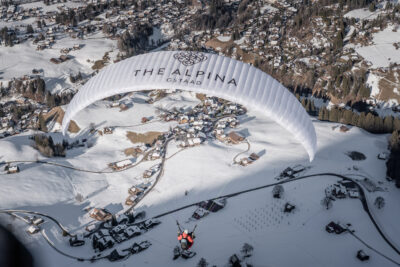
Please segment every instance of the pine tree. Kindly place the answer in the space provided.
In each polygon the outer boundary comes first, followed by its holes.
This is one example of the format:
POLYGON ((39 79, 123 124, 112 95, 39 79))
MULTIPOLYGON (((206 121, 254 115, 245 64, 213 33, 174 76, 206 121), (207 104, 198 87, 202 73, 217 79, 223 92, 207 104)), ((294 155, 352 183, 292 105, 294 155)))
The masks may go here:
POLYGON ((254 250, 253 246, 249 245, 251 244, 245 243, 244 243, 242 247, 241 252, 245 258, 247 257, 251 257, 252 255, 253 250, 254 250))
POLYGON ((396 117, 395 119, 394 117, 393 124, 393 130, 396 131, 400 131, 400 119, 396 117))
POLYGON ((27 33, 28 34, 32 34, 34 32, 33 28, 31 24, 28 24, 27 27, 27 31, 26 29, 27 33))
POLYGON ((329 111, 326 107, 325 110, 325 111, 323 119, 325 121, 329 121, 329 119, 330 109, 329 111))
POLYGON ((363 128, 370 132, 374 132, 375 128, 374 130, 374 115, 372 113, 368 113, 365 119, 365 123, 363 128))
POLYGON ((343 114, 343 122, 346 124, 352 124, 353 112, 350 110, 345 110, 343 114))
POLYGON ((391 151, 398 151, 400 146, 399 137, 399 133, 398 131, 394 131, 391 136, 389 143, 389 148, 390 146, 391 151))
POLYGON ((274 198, 281 198, 284 192, 284 189, 282 185, 278 184, 279 185, 275 185, 273 188, 272 193, 274 198))
POLYGON ((237 28, 233 31, 232 35, 232 39, 234 40, 236 40, 240 39, 240 34, 237 28))
POLYGON ((369 10, 370 12, 374 12, 376 8, 375 4, 373 1, 369 6, 369 10))
POLYGON ((318 117, 318 119, 322 121, 323 119, 324 121, 324 117, 326 110, 326 108, 325 107, 321 107, 319 110, 318 117))
POLYGON ((197 265, 197 267, 206 267, 210 264, 203 258, 201 258, 197 265))
POLYGON ((38 126, 39 130, 44 131, 42 132, 46 132, 48 131, 47 127, 46 122, 41 114, 40 113, 38 120, 39 118, 38 122, 39 124, 38 126))
POLYGON ((391 133, 393 130, 393 117, 391 116, 386 116, 384 119, 383 125, 383 129, 384 133, 391 133))
POLYGON ((317 111, 313 100, 311 102, 310 100, 311 104, 310 111, 313 116, 315 116, 317 111))
POLYGON ((361 112, 358 119, 357 126, 358 127, 363 128, 364 130, 365 126, 366 116, 364 112, 361 112))
POLYGON ((352 116, 351 125, 357 126, 358 124, 359 119, 359 115, 358 114, 354 112, 352 116))
POLYGON ((329 209, 332 207, 332 201, 330 197, 324 197, 321 201, 321 205, 328 210, 329 209))
POLYGON ((375 116, 374 121, 374 132, 377 133, 383 133, 384 131, 383 119, 379 116, 375 116))
POLYGON ((302 106, 305 108, 306 108, 307 103, 307 99, 305 98, 304 97, 301 101, 302 106))
POLYGON ((334 122, 338 122, 338 113, 339 113, 337 108, 335 107, 336 108, 332 108, 329 113, 329 121, 334 122))

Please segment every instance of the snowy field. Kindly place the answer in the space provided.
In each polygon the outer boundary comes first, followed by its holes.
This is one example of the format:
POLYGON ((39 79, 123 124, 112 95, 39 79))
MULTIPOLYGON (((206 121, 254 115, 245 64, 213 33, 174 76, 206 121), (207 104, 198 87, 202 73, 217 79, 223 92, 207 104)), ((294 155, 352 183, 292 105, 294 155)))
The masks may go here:
POLYGON ((382 31, 373 34, 373 45, 367 46, 359 46, 355 47, 356 52, 360 54, 364 59, 368 61, 372 64, 371 68, 390 67, 388 66, 392 63, 400 64, 400 50, 395 48, 394 43, 400 43, 400 34, 394 27, 390 25, 382 31))
POLYGON ((79 71, 84 74, 89 74, 93 72, 92 68, 94 61, 102 59, 106 52, 110 52, 111 61, 116 56, 116 41, 105 38, 102 33, 97 33, 83 40, 75 39, 64 36, 57 40, 51 48, 40 51, 36 50, 36 45, 33 45, 32 42, 26 42, 10 47, 0 47, 0 81, 7 81, 13 78, 17 78, 27 74, 32 73, 32 69, 42 70, 45 76, 46 88, 53 93, 59 92, 60 90, 73 87, 69 80, 69 74, 76 75, 79 71), (79 50, 72 51, 68 54, 73 58, 65 62, 58 64, 51 63, 50 58, 57 58, 61 55, 60 50, 64 48, 72 48, 76 43, 83 47, 79 50))
POLYGON ((372 20, 377 18, 382 12, 381 10, 377 10, 372 12, 367 8, 363 8, 361 9, 357 9, 350 11, 344 15, 344 17, 349 18, 355 18, 361 20, 372 20))
MULTIPOLYGON (((121 245, 127 248, 133 241, 149 240, 153 245, 145 251, 132 256, 125 261, 111 263, 106 260, 101 260, 94 263, 83 263, 64 257, 53 250, 39 234, 30 236, 24 232, 26 226, 18 221, 12 221, 15 232, 39 257, 40 266, 195 266, 202 256, 211 264, 224 267, 232 253, 239 253, 244 241, 254 246, 254 254, 249 261, 257 266, 396 266, 391 262, 372 251, 348 233, 340 235, 328 234, 323 228, 332 220, 351 224, 357 235, 370 245, 399 263, 400 257, 381 237, 357 199, 336 200, 330 210, 325 210, 320 203, 326 187, 337 182, 338 178, 326 176, 319 176, 285 184, 284 199, 277 200, 272 197, 271 187, 229 199, 225 208, 198 221, 197 236, 193 250, 198 253, 193 259, 172 261, 172 249, 177 245, 175 219, 191 229, 195 222, 185 223, 195 208, 189 208, 161 218, 161 224, 150 231, 121 245), (372 257, 368 262, 361 262, 354 256, 361 248, 372 257), (282 212, 283 205, 288 201, 296 205, 295 211, 289 215, 282 212)), ((400 248, 400 234, 398 204, 400 200, 399 190, 385 179, 385 162, 377 159, 377 154, 386 151, 388 135, 372 135, 353 126, 348 133, 340 132, 335 123, 313 121, 318 137, 318 149, 315 160, 310 163, 306 152, 296 139, 269 118, 248 108, 249 112, 241 120, 240 126, 237 130, 246 136, 251 145, 250 152, 262 153, 261 159, 246 167, 232 165, 232 159, 238 153, 247 149, 245 144, 230 146, 214 141, 182 151, 165 163, 164 175, 154 189, 138 206, 137 210, 146 210, 148 217, 188 204, 213 197, 276 182, 275 178, 285 167, 300 164, 311 167, 306 174, 330 172, 352 176, 356 174, 365 175, 383 188, 385 192, 366 193, 375 218, 396 246, 400 248), (363 161, 353 161, 346 155, 347 151, 360 151, 368 157, 363 161), (383 209, 377 210, 373 204, 376 196, 383 196, 387 202, 383 209)), ((124 203, 129 187, 142 182, 141 174, 155 162, 147 162, 123 172, 106 174, 93 174, 58 168, 54 166, 31 164, 21 165, 21 173, 0 176, 0 208, 15 208, 39 211, 53 216, 74 233, 83 232, 86 225, 92 221, 83 209, 89 207, 105 207, 112 212, 121 212, 127 208, 124 203), (77 202, 74 197, 79 193, 85 197, 84 202, 77 202)), ((123 99, 134 106, 124 112, 106 107, 109 102, 101 101, 80 112, 74 119, 82 130, 70 139, 88 137, 89 123, 94 123, 97 127, 139 124, 143 116, 156 116, 155 107, 193 107, 200 101, 191 93, 174 93, 152 105, 145 103, 143 93, 134 93, 123 99)), ((126 135, 126 131, 144 132, 151 131, 166 131, 177 123, 157 122, 133 127, 118 127, 112 135, 89 137, 88 142, 94 142, 94 147, 69 150, 66 158, 51 158, 56 162, 86 169, 99 170, 106 169, 108 163, 126 158, 122 150, 132 146, 126 135)), ((0 160, 33 160, 42 158, 30 145, 27 133, 0 140, 0 160)), ((94 254, 90 246, 71 248, 53 223, 46 221, 44 228, 57 247, 73 255, 90 257, 94 254)), ((176 144, 172 140, 167 151, 177 151, 176 144)), ((58 141, 64 138, 57 132, 51 135, 58 141)), ((0 216, 8 221, 8 217, 0 216)))

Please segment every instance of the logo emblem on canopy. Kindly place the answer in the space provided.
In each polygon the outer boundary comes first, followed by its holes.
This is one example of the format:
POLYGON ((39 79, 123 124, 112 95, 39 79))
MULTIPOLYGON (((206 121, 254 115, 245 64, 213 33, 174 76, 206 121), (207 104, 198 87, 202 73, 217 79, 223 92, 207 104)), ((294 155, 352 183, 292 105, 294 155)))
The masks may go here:
POLYGON ((191 66, 204 61, 207 60, 207 56, 204 54, 200 52, 185 51, 181 51, 174 54, 174 58, 178 60, 180 62, 185 66, 191 66))

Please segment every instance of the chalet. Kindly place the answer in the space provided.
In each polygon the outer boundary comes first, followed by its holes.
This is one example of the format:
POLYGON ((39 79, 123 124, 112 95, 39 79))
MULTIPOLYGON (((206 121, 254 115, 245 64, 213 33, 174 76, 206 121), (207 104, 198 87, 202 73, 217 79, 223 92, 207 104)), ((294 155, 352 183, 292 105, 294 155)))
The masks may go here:
POLYGON ((26 232, 27 230, 27 233, 31 234, 31 235, 39 232, 40 230, 41 229, 37 226, 35 225, 31 225, 27 228, 26 232))
MULTIPOLYGON (((58 58, 51 58, 50 61, 51 62, 55 64, 60 64, 62 61, 58 58)), ((38 47, 39 49, 39 46, 38 47)))
POLYGON ((336 197, 337 198, 346 198, 347 192, 346 187, 342 186, 344 185, 339 185, 335 184, 333 189, 332 191, 332 195, 336 197))
POLYGON ((199 219, 204 217, 209 214, 209 211, 208 211, 203 208, 199 207, 199 209, 198 207, 192 215, 192 219, 193 218, 197 220, 199 220, 199 219))
POLYGON ((94 208, 89 212, 89 216, 94 219, 100 221, 106 221, 111 219, 112 218, 112 214, 106 210, 104 209, 98 208, 94 208))
POLYGON ((378 154, 377 158, 381 160, 387 160, 389 156, 387 152, 382 152, 378 154))
POLYGON ((233 131, 229 133, 227 137, 228 137, 228 142, 235 144, 237 144, 243 141, 245 138, 236 132, 233 131))
POLYGON ((36 50, 43 50, 47 48, 47 45, 43 43, 44 44, 38 44, 36 50))
POLYGON ((103 132, 105 134, 113 134, 113 129, 110 127, 104 127, 103 132))
POLYGON ((250 159, 254 161, 258 160, 259 159, 259 155, 255 154, 257 153, 253 153, 249 156, 249 160, 250 159))
POLYGON ((113 102, 108 106, 112 108, 119 107, 120 104, 117 100, 116 102, 113 102))
POLYGON ((146 170, 143 174, 143 178, 149 178, 156 172, 154 170, 150 169, 148 170, 146 170))
POLYGON ((359 191, 355 189, 350 189, 352 190, 348 190, 349 197, 352 198, 359 198, 360 196, 359 191))
POLYGON ((95 250, 102 251, 108 248, 110 248, 114 246, 114 242, 111 236, 105 236, 93 242, 93 247, 95 250))
POLYGON ((124 231, 124 233, 127 238, 131 238, 137 236, 141 234, 141 231, 139 227, 135 225, 127 227, 124 231))
POLYGON ((67 55, 61 55, 59 58, 61 62, 64 62, 70 59, 71 58, 67 55))
POLYGON ((131 206, 137 203, 138 201, 138 196, 136 195, 130 195, 126 198, 125 203, 126 205, 131 206))
POLYGON ((340 234, 346 231, 347 229, 347 227, 340 224, 341 223, 336 223, 332 221, 327 225, 326 224, 325 230, 329 233, 333 233, 340 234))
POLYGON ((180 146, 181 147, 191 147, 199 145, 202 143, 202 139, 197 137, 195 138, 188 138, 187 140, 183 141, 181 141, 180 146))
POLYGON ((120 170, 125 169, 131 166, 136 160, 135 158, 131 158, 129 159, 128 159, 116 162, 110 163, 109 166, 111 168, 115 171, 119 171, 120 170))
POLYGON ((179 120, 179 124, 183 124, 188 122, 189 120, 188 116, 184 115, 180 117, 179 120))
POLYGON ((43 218, 39 217, 35 217, 35 215, 32 219, 32 224, 38 226, 44 222, 43 218))
POLYGON ((7 173, 7 174, 11 174, 20 172, 19 166, 8 166, 4 167, 8 169, 6 169, 7 173))
POLYGON ((132 187, 128 190, 128 192, 129 194, 135 196, 137 196, 143 193, 145 189, 139 186, 134 186, 132 187))
POLYGON ((204 201, 199 204, 198 203, 199 207, 200 207, 207 211, 216 212, 224 208, 226 204, 226 199, 224 198, 220 198, 220 199, 205 201, 204 201))
POLYGON ((252 163, 251 159, 250 161, 249 158, 245 157, 246 158, 242 158, 239 162, 240 165, 242 166, 246 166, 252 163))
POLYGON ((155 160, 161 158, 161 153, 156 151, 153 151, 150 155, 150 159, 153 160, 155 160))

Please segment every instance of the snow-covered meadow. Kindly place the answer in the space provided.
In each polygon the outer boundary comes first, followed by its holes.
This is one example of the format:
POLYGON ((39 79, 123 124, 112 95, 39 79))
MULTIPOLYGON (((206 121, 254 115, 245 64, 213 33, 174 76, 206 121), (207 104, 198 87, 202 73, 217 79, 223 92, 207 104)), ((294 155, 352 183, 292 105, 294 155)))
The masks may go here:
MULTIPOLYGON (((329 234, 324 230, 326 224, 333 220, 351 224, 357 235, 380 252, 398 261, 400 257, 386 244, 373 225, 358 199, 336 200, 331 210, 325 210, 320 203, 326 187, 338 181, 336 177, 320 176, 284 184, 285 193, 282 200, 273 199, 271 192, 272 188, 266 188, 229 199, 225 208, 198 221, 197 236, 193 249, 198 255, 189 261, 182 260, 172 261, 172 250, 176 244, 176 218, 190 230, 196 222, 184 223, 195 209, 190 208, 161 218, 162 223, 152 230, 120 246, 125 247, 134 241, 149 240, 153 245, 147 250, 131 257, 125 261, 112 263, 104 260, 93 263, 83 263, 64 257, 53 250, 40 235, 30 236, 24 232, 26 226, 21 222, 13 221, 15 231, 40 258, 40 266, 155 266, 194 266, 202 256, 212 265, 224 266, 232 253, 239 253, 244 241, 254 246, 254 255, 249 260, 256 266, 364 266, 394 266, 391 262, 370 250, 347 232, 341 235, 329 234), (359 262, 354 255, 361 248, 372 257, 368 263, 359 262), (296 205, 295 211, 290 214, 282 213, 283 205, 288 201, 296 205)), ((154 190, 141 201, 137 209, 146 210, 148 217, 179 207, 202 200, 276 182, 275 178, 285 167, 300 164, 310 167, 306 174, 332 172, 358 178, 355 174, 367 176, 386 191, 382 192, 367 193, 367 199, 379 224, 395 245, 400 246, 400 235, 398 205, 400 198, 399 190, 385 179, 385 162, 377 159, 378 153, 387 151, 387 135, 372 135, 353 126, 348 132, 341 132, 335 123, 313 121, 318 137, 318 149, 315 160, 310 163, 306 152, 293 136, 263 114, 254 111, 249 107, 249 111, 242 119, 238 131, 245 135, 251 145, 250 152, 261 153, 261 158, 253 164, 245 167, 232 164, 233 156, 246 149, 246 144, 229 146, 216 141, 208 141, 200 146, 184 150, 166 161, 164 174, 154 190), (365 161, 353 161, 346 155, 347 151, 360 151, 367 157, 365 161), (383 196, 387 202, 381 211, 372 204, 377 196, 383 196)), ((85 227, 91 220, 83 208, 92 207, 105 207, 112 212, 120 213, 127 208, 124 203, 129 187, 142 182, 141 174, 155 162, 146 162, 136 167, 119 173, 93 174, 33 163, 20 165, 21 173, 0 176, 0 208, 14 208, 38 211, 54 216, 73 232, 83 232, 85 227), (84 201, 79 203, 75 198, 78 193, 83 195, 84 201)), ((49 160, 85 169, 98 170, 106 169, 108 163, 125 158, 124 149, 132 146, 126 135, 126 131, 144 132, 151 131, 167 131, 174 123, 158 122, 136 126, 143 116, 157 116, 155 107, 194 107, 199 101, 193 93, 183 92, 171 94, 152 105, 145 103, 145 96, 139 92, 129 95, 123 100, 132 103, 133 107, 125 111, 109 108, 106 101, 97 102, 79 113, 74 119, 82 130, 69 139, 88 137, 88 128, 92 122, 98 127, 124 125, 115 129, 113 135, 93 136, 87 140, 94 143, 93 147, 68 150, 66 158, 54 158, 49 160)), ((0 140, 0 160, 34 160, 43 158, 30 145, 30 132, 0 140)), ((71 248, 53 223, 46 221, 44 228, 57 247, 71 254, 88 257, 94 254, 90 246, 71 248)), ((62 133, 56 132, 51 135, 58 141, 62 140, 62 133)), ((176 151, 176 142, 170 142, 168 151, 176 151)))

